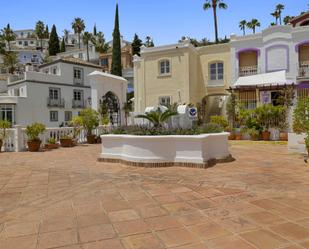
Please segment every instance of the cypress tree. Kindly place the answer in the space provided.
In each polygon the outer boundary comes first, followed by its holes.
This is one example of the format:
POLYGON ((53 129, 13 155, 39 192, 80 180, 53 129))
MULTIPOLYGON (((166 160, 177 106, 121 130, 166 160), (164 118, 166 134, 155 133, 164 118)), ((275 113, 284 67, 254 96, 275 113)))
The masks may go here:
POLYGON ((116 5, 115 24, 113 34, 113 41, 112 60, 112 64, 111 73, 115 75, 122 76, 121 56, 121 42, 119 26, 119 19, 118 8, 118 4, 116 5))
POLYGON ((49 29, 48 25, 46 25, 44 35, 47 40, 49 37, 49 29))
POLYGON ((93 35, 96 36, 97 34, 96 24, 95 23, 93 30, 93 35))
POLYGON ((140 49, 142 45, 142 40, 140 39, 139 38, 137 34, 136 35, 135 33, 134 38, 132 42, 132 54, 135 55, 135 54, 139 56, 140 56, 140 49))
POLYGON ((64 37, 63 37, 60 48, 60 52, 65 52, 66 50, 65 45, 65 41, 64 37))
POLYGON ((60 52, 60 44, 56 29, 55 25, 53 25, 52 28, 50 35, 49 42, 49 54, 50 56, 55 55, 60 52))

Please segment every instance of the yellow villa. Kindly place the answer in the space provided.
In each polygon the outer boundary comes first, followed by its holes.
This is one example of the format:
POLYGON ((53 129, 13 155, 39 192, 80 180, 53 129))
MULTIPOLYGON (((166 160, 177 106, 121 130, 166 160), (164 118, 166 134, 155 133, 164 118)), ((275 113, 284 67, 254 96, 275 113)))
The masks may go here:
POLYGON ((182 104, 193 104, 197 106, 202 106, 201 110, 206 118, 212 115, 218 115, 225 114, 224 105, 228 92, 225 90, 229 88, 231 80, 231 67, 230 44, 225 44, 213 45, 195 48, 189 41, 185 41, 178 44, 147 48, 142 48, 141 52, 141 56, 134 56, 135 104, 135 112, 143 112, 147 106, 168 105, 175 103, 182 104))

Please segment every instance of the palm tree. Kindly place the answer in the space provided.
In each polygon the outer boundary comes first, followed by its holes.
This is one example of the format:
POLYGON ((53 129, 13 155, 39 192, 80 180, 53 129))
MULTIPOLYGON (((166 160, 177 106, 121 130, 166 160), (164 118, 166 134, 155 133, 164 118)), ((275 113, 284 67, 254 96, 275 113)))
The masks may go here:
POLYGON ((247 21, 246 20, 242 20, 241 22, 240 20, 239 27, 243 32, 244 37, 245 35, 245 30, 247 25, 247 21))
POLYGON ((15 52, 7 51, 9 52, 5 52, 3 58, 3 62, 4 66, 5 66, 9 69, 9 73, 12 74, 13 74, 16 68, 16 64, 18 63, 17 54, 15 52))
POLYGON ((99 31, 101 32, 97 32, 97 34, 94 40, 95 46, 96 51, 100 53, 106 53, 108 51, 109 47, 108 43, 105 42, 105 40, 103 32, 99 31))
POLYGON ((83 35, 83 43, 85 47, 86 45, 87 55, 87 61, 89 61, 89 42, 91 42, 93 38, 93 35, 91 33, 87 32, 86 31, 83 35))
POLYGON ((80 43, 80 36, 83 31, 84 31, 85 27, 84 20, 82 20, 82 19, 78 17, 77 19, 76 17, 72 23, 72 29, 74 30, 75 34, 78 34, 78 39, 79 49, 81 48, 80 43))
POLYGON ((158 128, 163 126, 163 125, 169 118, 178 114, 176 111, 173 111, 169 109, 163 112, 162 112, 160 108, 159 107, 156 111, 152 111, 148 113, 140 115, 137 115, 136 118, 141 118, 146 119, 151 123, 152 123, 155 128, 158 128))
POLYGON ((278 25, 278 20, 280 17, 280 15, 278 11, 276 10, 272 13, 271 14, 274 18, 275 16, 275 21, 276 19, 275 24, 278 25))
POLYGON ((276 6, 276 10, 278 13, 279 17, 280 25, 282 25, 282 11, 283 11, 285 7, 283 4, 279 4, 276 6))
POLYGON ((2 38, 6 43, 7 41, 8 47, 9 52, 11 50, 10 43, 10 42, 15 40, 16 38, 16 37, 13 31, 10 27, 10 24, 7 24, 7 26, 1 30, 2 34, 2 38))
POLYGON ((218 30, 217 13, 217 8, 222 9, 227 9, 228 5, 223 2, 223 0, 206 0, 203 6, 203 8, 204 10, 213 9, 214 22, 215 32, 215 39, 217 44, 219 42, 218 35, 218 30))
POLYGON ((63 30, 65 43, 68 44, 69 32, 69 30, 65 29, 63 30))
POLYGON ((43 38, 45 38, 45 26, 43 22, 42 21, 38 21, 36 24, 35 28, 35 32, 37 36, 40 40, 40 48, 42 52, 43 50, 43 38))
POLYGON ((248 28, 253 30, 253 34, 257 33, 256 32, 256 27, 260 27, 261 24, 260 23, 257 19, 252 19, 251 22, 248 22, 247 25, 248 28))

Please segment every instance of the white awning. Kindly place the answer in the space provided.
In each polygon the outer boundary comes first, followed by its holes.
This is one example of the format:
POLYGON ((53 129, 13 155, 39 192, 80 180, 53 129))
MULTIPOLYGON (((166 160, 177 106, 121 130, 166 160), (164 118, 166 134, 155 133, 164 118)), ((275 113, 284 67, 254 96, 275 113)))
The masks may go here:
POLYGON ((275 72, 270 73, 260 74, 242 77, 239 77, 235 84, 234 83, 233 88, 245 87, 256 86, 266 86, 287 85, 291 85, 294 83, 293 80, 289 79, 286 78, 286 74, 285 70, 281 71, 275 72))

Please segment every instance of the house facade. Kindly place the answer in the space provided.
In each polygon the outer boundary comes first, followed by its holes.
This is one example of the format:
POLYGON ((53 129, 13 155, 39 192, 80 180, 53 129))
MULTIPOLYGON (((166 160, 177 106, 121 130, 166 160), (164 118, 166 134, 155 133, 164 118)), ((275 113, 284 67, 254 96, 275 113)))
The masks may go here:
POLYGON ((230 45, 231 45, 232 87, 238 95, 241 102, 248 108, 254 108, 260 104, 275 103, 280 96, 279 92, 290 86, 296 89, 294 95, 301 95, 308 94, 309 82, 309 31, 308 26, 300 26, 287 25, 283 26, 274 26, 264 30, 258 34, 243 36, 232 35, 230 45))
POLYGON ((134 56, 134 62, 135 112, 143 112, 147 106, 166 105, 174 104, 172 103, 201 105, 206 116, 213 114, 220 114, 224 112, 223 105, 229 84, 231 80, 231 69, 230 44, 223 44, 197 48, 192 45, 188 40, 180 43, 171 45, 147 48, 142 48, 140 57, 134 56))
POLYGON ((66 58, 39 66, 39 72, 28 71, 24 73, 23 78, 19 79, 9 79, 8 88, 8 95, 0 97, 0 118, 9 120, 14 124, 18 124, 24 126, 34 122, 40 122, 49 127, 57 127, 65 125, 71 120, 72 116, 77 116, 82 109, 91 106, 91 91, 89 74, 95 71, 102 71, 102 67, 74 58, 66 58))

